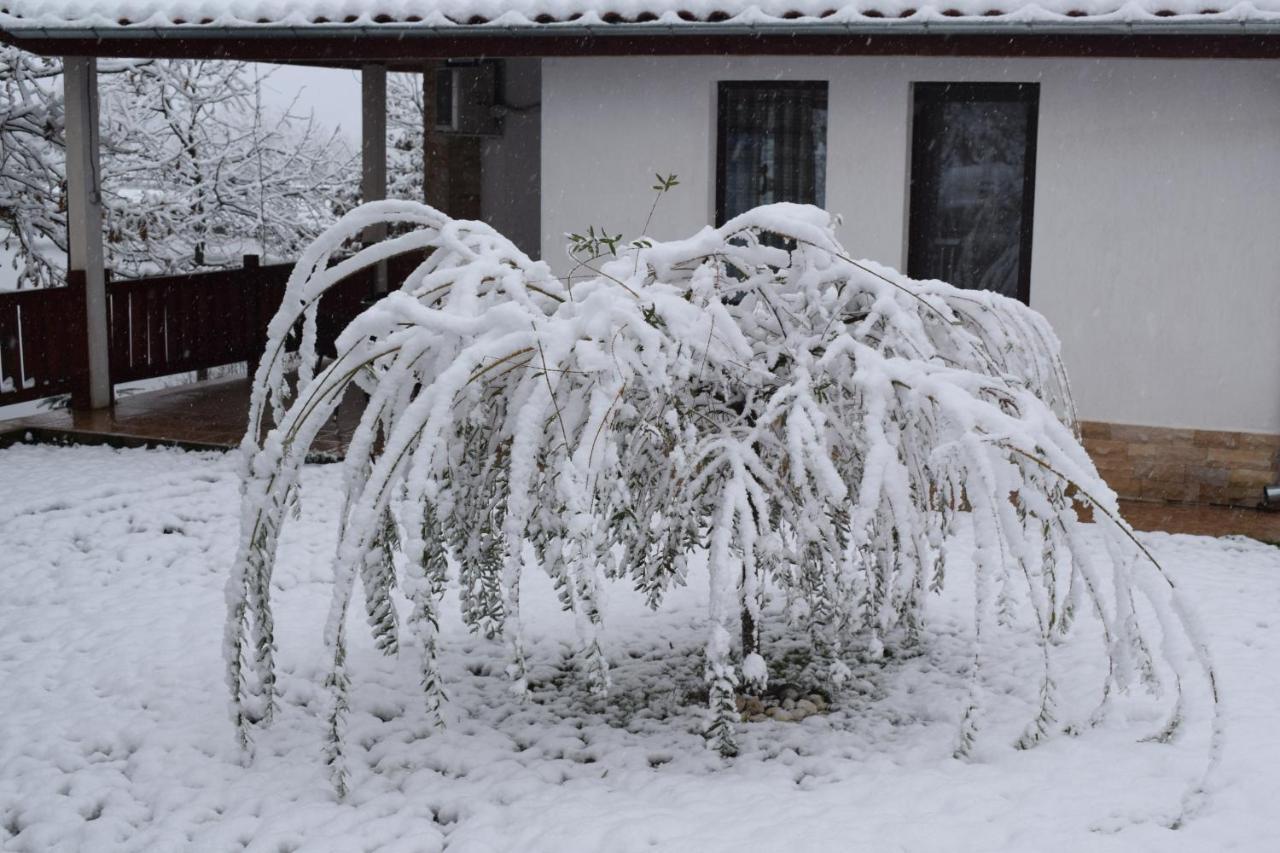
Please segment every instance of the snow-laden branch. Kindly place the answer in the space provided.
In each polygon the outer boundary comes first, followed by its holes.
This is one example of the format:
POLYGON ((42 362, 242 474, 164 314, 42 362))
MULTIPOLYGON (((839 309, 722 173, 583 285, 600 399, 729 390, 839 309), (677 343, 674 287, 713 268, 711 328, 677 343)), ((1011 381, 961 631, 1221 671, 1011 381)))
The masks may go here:
POLYGON ((529 548, 577 620, 580 668, 593 692, 604 695, 609 685, 601 591, 607 582, 626 579, 656 607, 672 586, 686 583, 691 554, 705 549, 709 567, 708 738, 723 754, 733 753, 738 684, 759 690, 768 675, 759 633, 767 585, 786 595, 788 616, 809 635, 823 677, 837 683, 848 674, 847 659, 921 641, 926 593, 944 585, 954 525, 971 517, 974 533, 976 661, 957 754, 967 753, 983 713, 982 646, 995 621, 1021 600, 1043 661, 1038 710, 1018 744, 1030 747, 1058 726, 1054 649, 1074 620, 1092 611, 1101 622, 1109 665, 1104 698, 1141 677, 1153 682, 1157 652, 1174 675, 1175 697, 1165 738, 1184 717, 1184 689, 1214 680, 1204 643, 1186 618, 1172 584, 1129 529, 1079 441, 1057 340, 1043 317, 1011 299, 911 279, 845 255, 825 211, 787 203, 759 208, 684 240, 620 248, 612 237, 583 266, 596 272, 566 284, 483 223, 456 221, 417 203, 382 202, 354 210, 307 250, 294 271, 255 380, 245 459, 241 547, 228 586, 227 658, 236 727, 247 744, 252 723, 269 719, 275 706, 270 580, 276 545, 307 449, 350 385, 361 387, 369 399, 346 458, 346 496, 335 563, 335 593, 324 641, 333 662, 329 749, 340 790, 343 716, 346 708, 345 618, 358 579, 379 647, 399 649, 392 551, 406 555, 404 583, 430 711, 436 715, 442 695, 435 663, 437 603, 444 590, 446 553, 458 561, 463 618, 476 630, 506 638, 516 691, 525 688, 519 588, 529 548), (337 359, 322 365, 315 349, 315 310, 322 293, 344 276, 394 254, 415 250, 425 258, 398 288, 355 319, 337 341, 337 359), (403 234, 330 266, 339 245, 376 221, 403 234), (1111 560, 1090 559, 1075 502, 1093 505, 1111 560), (291 397, 283 361, 286 336, 303 324, 298 393, 291 397), (1143 633, 1138 604, 1158 614, 1159 644, 1143 633))
MULTIPOLYGON (((267 111, 262 100, 263 78, 245 63, 165 60, 100 63, 102 108, 101 144, 106 263, 115 275, 129 277, 240 265, 244 252, 291 259, 336 219, 336 209, 347 207, 354 193, 350 152, 337 134, 329 134, 292 108, 267 111)), ((13 252, 19 286, 53 286, 61 281, 66 249, 65 138, 60 60, 40 58, 0 44, 0 240, 13 252)))

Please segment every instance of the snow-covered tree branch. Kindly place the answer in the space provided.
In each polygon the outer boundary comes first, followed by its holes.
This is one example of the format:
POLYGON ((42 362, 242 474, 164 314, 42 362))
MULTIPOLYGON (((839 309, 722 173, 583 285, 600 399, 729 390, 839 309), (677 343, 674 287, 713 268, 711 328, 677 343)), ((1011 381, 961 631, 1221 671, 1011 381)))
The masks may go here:
POLYGON ((423 75, 416 73, 394 73, 387 76, 388 129, 387 158, 388 198, 418 200, 424 199, 424 127, 425 117, 423 75))
POLYGON ((1038 711, 1018 743, 1029 747, 1057 728, 1056 650, 1073 623, 1092 615, 1101 626, 1108 669, 1102 703, 1133 682, 1173 674, 1166 738, 1185 717, 1188 690, 1216 702, 1213 667, 1169 579, 1120 518, 1115 499, 1079 442, 1058 343, 1045 318, 1011 299, 908 278, 846 255, 827 213, 806 205, 772 204, 673 243, 574 235, 578 274, 565 282, 482 223, 455 221, 420 203, 382 202, 354 210, 307 250, 296 267, 255 380, 245 454, 241 543, 227 589, 226 657, 237 732, 247 745, 253 725, 271 720, 276 704, 270 574, 309 445, 351 384, 369 395, 345 462, 346 490, 325 645, 332 661, 329 750, 339 790, 343 790, 342 733, 347 694, 345 618, 358 581, 379 648, 401 648, 394 599, 402 591, 432 715, 442 699, 435 661, 437 610, 451 559, 456 561, 463 616, 475 630, 504 637, 517 692, 527 677, 519 594, 528 552, 553 579, 579 630, 578 666, 591 692, 606 696, 610 682, 602 589, 625 580, 657 607, 671 587, 689 582, 690 556, 706 551, 710 593, 706 644, 707 738, 723 755, 735 753, 736 692, 762 689, 770 671, 760 635, 767 589, 783 596, 792 629, 808 635, 816 678, 838 686, 854 662, 912 648, 925 636, 926 597, 945 583, 958 525, 972 526, 976 643, 972 681, 955 752, 968 753, 984 713, 983 640, 999 622, 1025 621, 1042 657, 1038 711), (315 307, 326 288, 354 270, 413 249, 429 254, 400 287, 359 316, 338 339, 336 360, 321 365, 314 348, 315 307), (331 265, 338 246, 373 222, 388 222, 406 233, 331 265), (300 321, 304 327, 299 388, 291 398, 283 361, 285 338, 300 321), (1092 506, 1111 559, 1091 560, 1076 503, 1092 506), (399 585, 390 552, 405 555, 399 585))
MULTIPOLYGON (((125 276, 181 272, 238 264, 245 251, 289 259, 333 222, 351 195, 353 154, 341 140, 292 108, 279 111, 264 110, 261 90, 266 78, 242 62, 169 61, 101 64, 101 148, 107 263, 115 274, 125 276)), ((0 46, 0 229, 19 263, 19 285, 48 286, 59 281, 66 251, 65 162, 60 63, 0 46)))
POLYGON ((63 192, 65 161, 61 148, 64 121, 61 99, 54 97, 51 80, 61 74, 60 64, 0 45, 0 241, 16 255, 23 267, 17 285, 45 286, 52 283, 53 271, 44 259, 53 252, 65 253, 65 203, 63 192))

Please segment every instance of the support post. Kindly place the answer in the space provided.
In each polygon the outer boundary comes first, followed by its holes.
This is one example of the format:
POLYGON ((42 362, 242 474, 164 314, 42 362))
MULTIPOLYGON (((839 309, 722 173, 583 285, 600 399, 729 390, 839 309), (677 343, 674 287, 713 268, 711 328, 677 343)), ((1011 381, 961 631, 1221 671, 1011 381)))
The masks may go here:
POLYGON ((246 361, 246 374, 252 381, 266 345, 266 326, 269 320, 263 317, 261 267, 260 257, 255 254, 242 255, 242 285, 244 289, 246 312, 246 338, 247 342, 246 361))
POLYGON ((427 64, 422 67, 423 109, 422 143, 423 147, 423 196, 421 201, 430 206, 433 202, 432 173, 431 159, 433 155, 436 91, 436 70, 434 65, 427 64))
POLYGON ((68 270, 82 274, 84 285, 84 308, 87 367, 87 387, 73 394, 73 407, 99 409, 111 406, 113 389, 110 379, 107 301, 102 226, 99 144, 98 82, 96 59, 89 57, 65 57, 64 78, 68 231, 68 270))
MULTIPOLYGON (((361 179, 362 201, 367 202, 386 199, 387 194, 386 155, 387 117, 386 88, 386 66, 372 64, 363 66, 361 71, 362 97, 361 179)), ((386 261, 377 265, 373 294, 378 295, 386 293, 388 286, 386 261)), ((381 241, 387 237, 386 225, 380 224, 366 228, 362 238, 366 245, 381 241)))

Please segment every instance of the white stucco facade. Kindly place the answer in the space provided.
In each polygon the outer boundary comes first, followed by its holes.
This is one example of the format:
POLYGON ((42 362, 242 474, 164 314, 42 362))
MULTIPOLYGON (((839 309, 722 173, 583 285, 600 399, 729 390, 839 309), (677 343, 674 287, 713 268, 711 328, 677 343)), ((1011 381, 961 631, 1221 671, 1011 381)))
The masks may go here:
POLYGON ((1038 82, 1040 99, 1030 304, 1049 317, 1060 336, 1083 418, 1159 426, 1280 433, 1280 62, 1247 60, 967 59, 849 57, 546 58, 542 67, 541 231, 543 256, 563 270, 563 234, 596 224, 634 236, 648 214, 654 173, 678 173, 681 183, 661 204, 650 235, 662 239, 688 235, 714 219, 716 83, 721 80, 813 79, 829 81, 827 208, 844 216, 840 237, 852 254, 901 267, 905 264, 912 82, 930 81, 1038 82))

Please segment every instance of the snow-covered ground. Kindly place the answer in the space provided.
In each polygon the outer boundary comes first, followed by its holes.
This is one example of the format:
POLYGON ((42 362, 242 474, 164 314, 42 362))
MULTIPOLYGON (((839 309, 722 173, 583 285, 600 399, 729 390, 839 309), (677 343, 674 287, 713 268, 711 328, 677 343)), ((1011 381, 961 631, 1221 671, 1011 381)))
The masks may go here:
MULTIPOLYGON (((1144 534, 1200 612, 1214 650, 1224 703, 1225 749, 1200 812, 1178 831, 1164 825, 1206 763, 1207 723, 1194 713, 1173 744, 1141 742, 1159 724, 1152 703, 1130 696, 1098 727, 1021 752, 1010 745, 1034 709, 1037 653, 1014 631, 995 638, 984 680, 987 709, 976 754, 968 762, 951 758, 973 650, 963 567, 953 569, 947 594, 933 601, 923 655, 856 666, 857 680, 826 715, 743 725, 741 756, 725 762, 706 750, 698 736, 705 592, 697 583, 651 614, 624 588, 612 592, 609 644, 617 688, 607 707, 594 709, 568 671, 574 630, 545 583, 526 589, 533 681, 532 701, 515 703, 502 679, 502 644, 467 634, 453 612, 444 626, 443 660, 450 726, 441 733, 427 727, 412 662, 383 659, 358 640, 352 653, 353 705, 349 731, 353 792, 347 803, 335 802, 321 758, 325 664, 320 642, 339 493, 336 465, 305 471, 303 518, 287 528, 275 577, 283 713, 258 739, 253 763, 241 762, 228 718, 221 654, 224 579, 234 551, 238 510, 232 459, 217 454, 19 446, 0 452, 0 846, 15 851, 528 851, 1272 851, 1280 837, 1280 549, 1246 540, 1144 534)), ((1104 667, 1087 624, 1065 660, 1063 720, 1083 720, 1096 702, 1104 667)), ((800 658, 801 645, 776 631, 769 638, 777 677, 800 658)))

